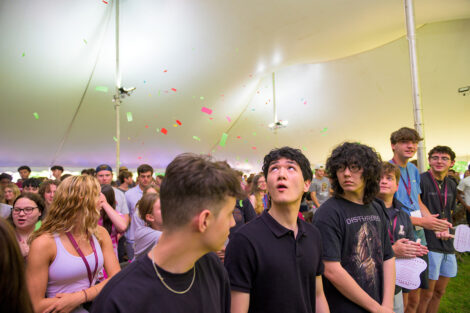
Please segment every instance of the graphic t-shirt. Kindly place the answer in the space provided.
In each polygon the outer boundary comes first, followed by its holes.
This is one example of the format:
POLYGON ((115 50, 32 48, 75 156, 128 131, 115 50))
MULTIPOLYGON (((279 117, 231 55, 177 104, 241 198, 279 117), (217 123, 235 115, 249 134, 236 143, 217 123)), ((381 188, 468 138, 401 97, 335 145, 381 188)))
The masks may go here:
POLYGON ((315 192, 315 194, 319 203, 319 205, 321 205, 327 200, 330 198, 330 192, 331 184, 328 178, 326 177, 321 178, 323 179, 315 179, 317 178, 312 179, 311 186, 310 184, 309 192, 315 192))
MULTIPOLYGON (((339 261, 341 265, 367 294, 381 304, 383 296, 383 263, 394 256, 389 237, 387 224, 388 220, 385 216, 384 208, 379 203, 363 205, 357 204, 339 197, 334 197, 326 201, 314 215, 313 222, 322 233, 323 247, 322 259, 326 261, 339 261)), ((339 292, 329 280, 323 277, 325 293, 331 312, 367 312, 365 309, 352 302, 339 292)))
MULTIPOLYGON (((442 181, 436 180, 435 184, 429 171, 421 174, 421 188, 422 192, 421 197, 422 201, 428 208, 431 214, 439 214, 439 218, 445 218, 450 222, 452 222, 452 216, 451 211, 455 209, 456 202, 457 186, 454 180, 446 178, 442 181), (439 197, 438 187, 440 191, 440 195, 439 197), (446 193, 446 188, 447 190, 447 196, 446 193)), ((431 251, 443 253, 454 253, 453 239, 445 240, 438 239, 435 234, 434 231, 425 229, 425 233, 427 242, 428 249, 431 251)))

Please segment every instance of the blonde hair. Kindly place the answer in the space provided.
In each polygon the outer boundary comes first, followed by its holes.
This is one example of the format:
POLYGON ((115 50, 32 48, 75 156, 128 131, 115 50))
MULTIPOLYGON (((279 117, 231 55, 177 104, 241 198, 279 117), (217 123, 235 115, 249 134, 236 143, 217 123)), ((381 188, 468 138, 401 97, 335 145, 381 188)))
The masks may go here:
POLYGON ((36 238, 45 233, 54 234, 61 234, 70 231, 75 227, 79 227, 79 231, 85 234, 89 237, 93 234, 98 238, 98 221, 100 216, 100 212, 98 206, 98 201, 100 193, 100 185, 95 177, 88 175, 82 175, 80 176, 72 176, 65 179, 57 188, 54 198, 47 215, 38 231, 34 232, 31 237, 31 242, 36 238))
POLYGON ((9 188, 13 191, 14 197, 11 201, 11 203, 7 203, 9 202, 5 199, 4 200, 6 204, 12 205, 12 204, 15 200, 21 193, 20 189, 18 187, 15 183, 10 182, 5 186, 3 190, 5 191, 5 189, 9 188))
POLYGON ((255 197, 255 204, 254 209, 257 215, 260 215, 264 210, 263 198, 261 194, 261 190, 259 189, 258 184, 259 179, 263 177, 263 174, 258 174, 253 178, 252 185, 252 193, 255 197))

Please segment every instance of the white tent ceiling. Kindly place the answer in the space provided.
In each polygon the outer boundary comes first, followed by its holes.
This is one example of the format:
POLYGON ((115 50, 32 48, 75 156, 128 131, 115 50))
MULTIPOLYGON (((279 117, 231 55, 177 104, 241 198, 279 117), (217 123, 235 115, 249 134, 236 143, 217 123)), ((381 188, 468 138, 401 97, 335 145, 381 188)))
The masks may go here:
MULTIPOLYGON (((247 171, 258 169, 263 155, 273 147, 287 145, 302 148, 313 163, 324 161, 332 147, 346 139, 371 144, 387 159, 391 155, 388 138, 392 131, 402 126, 413 126, 413 119, 408 54, 402 2, 382 0, 294 1, 197 1, 189 0, 167 1, 120 0, 122 86, 137 86, 131 97, 125 98, 121 108, 121 162, 132 168, 144 162, 163 169, 175 155, 184 152, 209 153, 247 171), (289 126, 274 134, 266 127, 272 120, 272 91, 271 74, 276 71, 276 99, 280 119, 289 120, 289 126), (228 133, 226 146, 218 146, 222 133, 228 133), (212 109, 211 115, 201 112, 202 106, 212 109), (132 112, 133 122, 127 122, 126 112, 132 112), (163 128, 169 130, 166 135, 156 130, 163 128)), ((0 1, 0 31, 2 42, 0 53, 0 113, 0 167, 14 167, 25 163, 38 168, 54 163, 76 168, 91 167, 103 162, 115 164, 115 118, 113 105, 115 57, 113 1, 84 0, 76 1, 0 1), (95 87, 108 87, 108 92, 98 91, 95 87)), ((470 0, 415 0, 419 65, 427 147, 439 144, 449 144, 462 160, 470 160, 469 132, 470 98, 456 93, 459 87, 470 85, 470 0)))

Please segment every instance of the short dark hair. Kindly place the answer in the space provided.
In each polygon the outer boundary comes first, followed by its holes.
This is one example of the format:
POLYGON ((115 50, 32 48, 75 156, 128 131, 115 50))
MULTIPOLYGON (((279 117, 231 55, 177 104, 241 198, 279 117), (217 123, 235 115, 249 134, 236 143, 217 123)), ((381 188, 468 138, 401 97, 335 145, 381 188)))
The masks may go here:
POLYGON ((51 171, 58 170, 60 170, 62 173, 64 170, 65 169, 61 166, 59 165, 55 165, 51 167, 51 171))
POLYGON ((399 183, 401 175, 400 168, 395 164, 388 162, 383 162, 382 164, 381 177, 382 177, 387 174, 392 174, 395 176, 397 184, 399 183))
POLYGON ((381 176, 382 161, 380 155, 372 148, 366 145, 356 143, 346 142, 336 147, 332 152, 326 163, 326 170, 330 175, 332 182, 332 186, 335 196, 343 195, 344 191, 341 186, 338 179, 337 174, 338 169, 344 166, 348 166, 354 164, 359 166, 363 169, 362 176, 364 180, 365 186, 363 201, 366 204, 372 202, 381 188, 379 184, 381 176))
POLYGON ((153 175, 153 169, 150 165, 146 164, 144 164, 140 165, 137 169, 138 176, 139 175, 143 173, 151 172, 153 175))
POLYGON ((241 198, 243 194, 240 183, 234 170, 219 163, 211 161, 210 156, 203 156, 189 153, 185 153, 177 156, 168 166, 160 188, 161 208, 163 224, 165 229, 173 229, 187 224, 194 216, 198 214, 204 209, 209 209, 216 217, 220 211, 222 203, 228 195, 237 198, 241 198))
POLYGON ((450 147, 446 146, 442 146, 438 145, 431 149, 428 154, 428 159, 430 159, 433 154, 437 153, 448 154, 450 157, 451 161, 454 161, 456 156, 454 152, 450 147))
POLYGON ((18 172, 22 170, 27 170, 30 174, 31 172, 31 168, 29 166, 25 165, 21 166, 17 169, 18 172))
POLYGON ((309 160, 305 156, 299 149, 295 149, 290 147, 284 146, 284 147, 271 150, 264 158, 263 166, 262 168, 265 178, 267 178, 268 170, 271 163, 280 159, 285 158, 296 162, 299 166, 302 172, 303 177, 304 181, 312 180, 313 176, 309 160))
POLYGON ((403 127, 398 130, 392 133, 390 138, 391 144, 395 144, 401 141, 411 141, 416 143, 423 140, 423 138, 421 138, 416 130, 411 128, 405 127, 403 127))
POLYGON ((94 176, 95 174, 95 169, 91 168, 87 168, 89 169, 84 169, 81 171, 81 175, 87 175, 94 176))
POLYGON ((37 178, 29 178, 25 180, 24 180, 22 184, 22 188, 27 187, 39 188, 40 184, 41 184, 41 180, 37 178))
POLYGON ((129 171, 124 170, 120 172, 118 178, 119 181, 122 185, 124 182, 124 180, 130 177, 133 177, 133 174, 129 171))
POLYGON ((5 179, 7 179, 11 182, 13 178, 12 177, 12 176, 6 173, 1 173, 0 176, 0 180, 5 179))

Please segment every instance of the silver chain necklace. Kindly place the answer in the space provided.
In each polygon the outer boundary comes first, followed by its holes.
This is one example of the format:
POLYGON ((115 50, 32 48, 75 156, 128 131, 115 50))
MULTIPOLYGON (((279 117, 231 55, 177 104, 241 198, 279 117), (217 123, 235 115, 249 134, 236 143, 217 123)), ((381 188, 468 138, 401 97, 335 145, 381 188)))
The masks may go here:
POLYGON ((176 294, 184 294, 188 292, 192 287, 193 284, 195 280, 196 272, 196 268, 194 265, 193 270, 193 277, 191 282, 189 286, 186 290, 180 291, 175 290, 173 289, 165 283, 164 279, 158 271, 154 260, 154 253, 152 253, 152 263, 155 271, 162 284, 170 291, 176 294))

